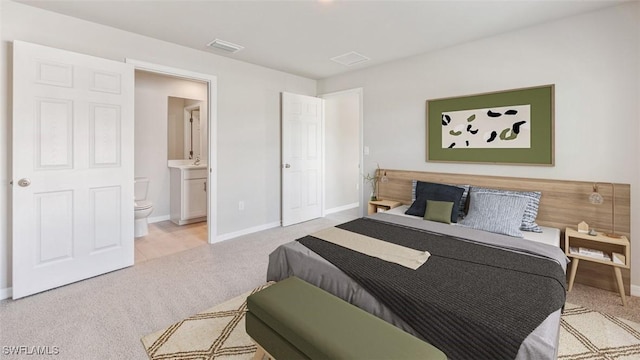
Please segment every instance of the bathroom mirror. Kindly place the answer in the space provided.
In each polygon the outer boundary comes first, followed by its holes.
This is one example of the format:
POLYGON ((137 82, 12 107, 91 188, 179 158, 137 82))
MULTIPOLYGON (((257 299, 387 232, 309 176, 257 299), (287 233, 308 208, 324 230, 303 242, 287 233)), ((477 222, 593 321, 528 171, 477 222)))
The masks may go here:
POLYGON ((189 160, 203 157, 203 149, 206 149, 206 133, 203 132, 203 123, 206 119, 204 105, 202 100, 189 99, 176 97, 168 97, 168 160, 189 160))

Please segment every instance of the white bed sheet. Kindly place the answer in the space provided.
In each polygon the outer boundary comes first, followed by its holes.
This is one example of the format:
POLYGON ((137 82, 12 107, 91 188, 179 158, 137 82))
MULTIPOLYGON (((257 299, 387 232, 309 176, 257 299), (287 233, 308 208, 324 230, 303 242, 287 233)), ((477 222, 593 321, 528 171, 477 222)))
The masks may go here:
MULTIPOLYGON (((540 226, 543 231, 542 233, 531 232, 527 231, 523 231, 524 239, 560 247, 560 229, 550 227, 540 226)), ((418 218, 420 217, 405 214, 409 207, 409 205, 401 205, 401 206, 385 211, 385 214, 397 215, 412 218, 418 218)), ((457 226, 457 224, 453 224, 451 225, 457 226)))

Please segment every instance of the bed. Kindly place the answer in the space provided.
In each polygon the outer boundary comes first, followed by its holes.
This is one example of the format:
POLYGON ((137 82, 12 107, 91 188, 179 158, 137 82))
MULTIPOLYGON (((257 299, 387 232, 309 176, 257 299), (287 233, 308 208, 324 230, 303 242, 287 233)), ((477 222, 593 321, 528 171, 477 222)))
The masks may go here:
MULTIPOLYGON (((479 230, 465 225, 443 223, 405 214, 412 207, 408 204, 383 213, 378 213, 337 226, 342 230, 392 242, 410 248, 428 251, 431 257, 414 271, 383 261, 317 238, 314 234, 279 247, 270 254, 267 280, 278 281, 294 275, 331 293, 438 347, 452 359, 486 358, 556 359, 561 312, 564 302, 567 259, 560 247, 560 229, 542 226, 536 232, 522 231, 523 238, 479 230)), ((468 200, 475 199, 478 204, 479 195, 469 193, 468 200)), ((452 214, 463 204, 456 204, 452 214)))

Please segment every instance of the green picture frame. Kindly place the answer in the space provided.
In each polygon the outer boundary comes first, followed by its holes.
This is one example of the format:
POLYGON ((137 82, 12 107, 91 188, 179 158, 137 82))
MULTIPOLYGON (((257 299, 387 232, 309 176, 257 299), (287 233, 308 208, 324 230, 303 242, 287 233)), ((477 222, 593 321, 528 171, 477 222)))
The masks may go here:
MULTIPOLYGON (((522 165, 554 166, 554 84, 533 87, 455 97, 426 100, 426 162, 453 162, 499 164, 522 165), (466 121, 475 126, 472 122, 476 117, 467 115, 476 111, 486 111, 492 108, 501 108, 505 109, 510 107, 525 107, 529 113, 523 123, 527 122, 526 144, 516 148, 508 148, 510 143, 506 141, 495 141, 502 144, 503 148, 469 147, 469 141, 457 143, 451 142, 446 131, 447 122, 451 118, 442 114, 464 114, 466 121), (446 144, 443 145, 443 131, 445 135, 446 144)), ((514 131, 505 128, 503 132, 498 132, 501 139, 508 140, 519 135, 519 128, 515 126, 514 131)), ((485 137, 496 138, 496 133, 488 136, 489 131, 481 128, 477 138, 481 138, 485 132, 484 143, 489 142, 485 137)), ((457 135, 470 128, 462 130, 459 125, 456 131, 451 130, 451 135, 457 135)), ((501 116, 500 111, 495 111, 488 116, 501 116)), ((482 124, 488 124, 492 120, 483 120, 482 124)), ((490 146, 485 144, 479 144, 483 146, 490 146)))

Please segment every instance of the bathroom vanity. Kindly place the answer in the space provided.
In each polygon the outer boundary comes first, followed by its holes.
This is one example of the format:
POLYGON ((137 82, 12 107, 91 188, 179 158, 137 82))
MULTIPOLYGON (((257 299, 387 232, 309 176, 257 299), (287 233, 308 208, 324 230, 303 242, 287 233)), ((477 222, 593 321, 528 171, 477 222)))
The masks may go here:
POLYGON ((207 220, 207 166, 203 164, 198 165, 188 164, 182 164, 178 165, 169 165, 170 171, 170 220, 176 224, 181 225, 203 221, 207 220))

